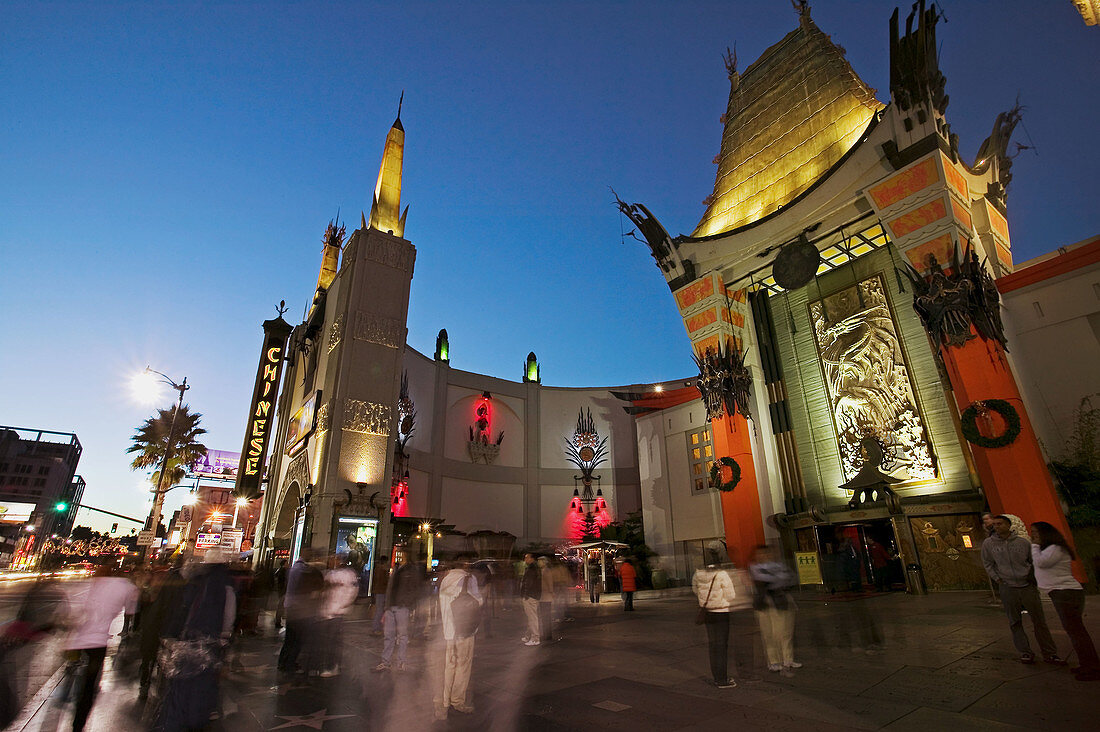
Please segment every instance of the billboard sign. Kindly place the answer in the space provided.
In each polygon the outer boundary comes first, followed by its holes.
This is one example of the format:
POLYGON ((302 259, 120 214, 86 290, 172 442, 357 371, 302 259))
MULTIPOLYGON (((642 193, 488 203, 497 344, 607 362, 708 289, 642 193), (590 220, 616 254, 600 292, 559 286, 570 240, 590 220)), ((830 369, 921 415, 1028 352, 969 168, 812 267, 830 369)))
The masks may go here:
POLYGON ((191 469, 191 475, 203 477, 234 477, 237 473, 241 456, 239 452, 234 452, 218 450, 208 450, 206 455, 200 458, 191 469))
POLYGON ((291 419, 288 427, 285 452, 287 456, 293 456, 306 444, 306 440, 315 429, 316 415, 316 405, 322 393, 318 390, 298 409, 291 419))
POLYGON ((31 514, 36 510, 36 504, 30 503, 18 503, 6 502, 0 504, 0 523, 23 523, 29 521, 31 514))

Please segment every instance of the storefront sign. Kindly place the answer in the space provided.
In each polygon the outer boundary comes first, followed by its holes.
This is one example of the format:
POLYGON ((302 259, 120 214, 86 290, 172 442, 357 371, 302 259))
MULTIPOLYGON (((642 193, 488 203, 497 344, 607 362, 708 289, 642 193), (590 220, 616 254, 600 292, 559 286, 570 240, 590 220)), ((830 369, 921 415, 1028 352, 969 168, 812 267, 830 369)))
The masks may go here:
POLYGON ((820 568, 818 554, 815 552, 796 552, 794 553, 800 584, 823 584, 820 568))
POLYGON ((316 424, 316 405, 320 398, 321 393, 318 389, 297 411, 290 420, 287 433, 285 452, 287 456, 293 456, 305 445, 308 437, 314 431, 316 424))
POLYGON ((253 499, 259 495, 268 441, 274 426, 275 406, 286 343, 292 327, 280 317, 263 323, 265 335, 251 403, 245 437, 238 469, 234 495, 253 499))
POLYGON ((220 542, 220 548, 228 551, 235 552, 240 550, 242 539, 243 541, 243 530, 239 529, 230 529, 222 532, 220 542))
POLYGON ((198 533, 196 540, 196 549, 205 549, 220 545, 221 535, 214 533, 198 533))

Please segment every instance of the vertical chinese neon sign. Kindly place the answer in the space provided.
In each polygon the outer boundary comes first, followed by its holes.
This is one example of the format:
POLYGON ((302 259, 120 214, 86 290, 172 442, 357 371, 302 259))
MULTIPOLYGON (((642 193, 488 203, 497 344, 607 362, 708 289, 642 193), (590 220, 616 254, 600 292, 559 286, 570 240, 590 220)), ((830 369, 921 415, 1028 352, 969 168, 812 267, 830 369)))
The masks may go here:
POLYGON ((278 394, 280 377, 287 340, 292 328, 281 316, 263 323, 264 339, 248 419, 235 488, 234 495, 251 499, 259 496, 264 469, 265 457, 275 411, 275 402, 278 394))

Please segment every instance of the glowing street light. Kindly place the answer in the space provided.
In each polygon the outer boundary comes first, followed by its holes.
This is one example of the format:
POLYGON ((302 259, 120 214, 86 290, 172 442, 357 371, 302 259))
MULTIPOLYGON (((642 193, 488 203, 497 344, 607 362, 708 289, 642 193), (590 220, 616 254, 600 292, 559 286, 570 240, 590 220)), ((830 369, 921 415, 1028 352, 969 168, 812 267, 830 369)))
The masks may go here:
MULTIPOLYGON (((145 370, 141 376, 152 378, 155 386, 161 383, 167 384, 179 392, 178 401, 174 409, 166 444, 165 452, 154 495, 153 505, 148 519, 146 529, 154 532, 154 537, 161 518, 161 512, 165 493, 172 488, 164 488, 164 484, 172 451, 177 418, 182 406, 184 395, 189 388, 185 377, 180 385, 166 375, 147 366, 145 370), (162 377, 158 381, 155 376, 162 377)), ((145 546, 144 559, 151 563, 153 555, 145 546)), ((149 383, 146 377, 145 383, 149 383)))
POLYGON ((241 497, 236 499, 233 517, 233 523, 232 521, 233 529, 237 527, 238 512, 240 508, 248 505, 249 501, 248 499, 241 497))

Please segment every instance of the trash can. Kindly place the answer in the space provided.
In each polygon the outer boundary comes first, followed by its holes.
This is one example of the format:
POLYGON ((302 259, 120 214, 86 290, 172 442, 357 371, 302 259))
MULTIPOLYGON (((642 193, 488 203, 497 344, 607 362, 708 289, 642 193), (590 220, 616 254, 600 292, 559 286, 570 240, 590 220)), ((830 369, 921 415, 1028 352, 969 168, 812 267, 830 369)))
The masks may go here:
POLYGON ((921 565, 914 563, 906 564, 907 580, 908 587, 910 593, 916 595, 923 595, 927 593, 923 578, 921 565))

